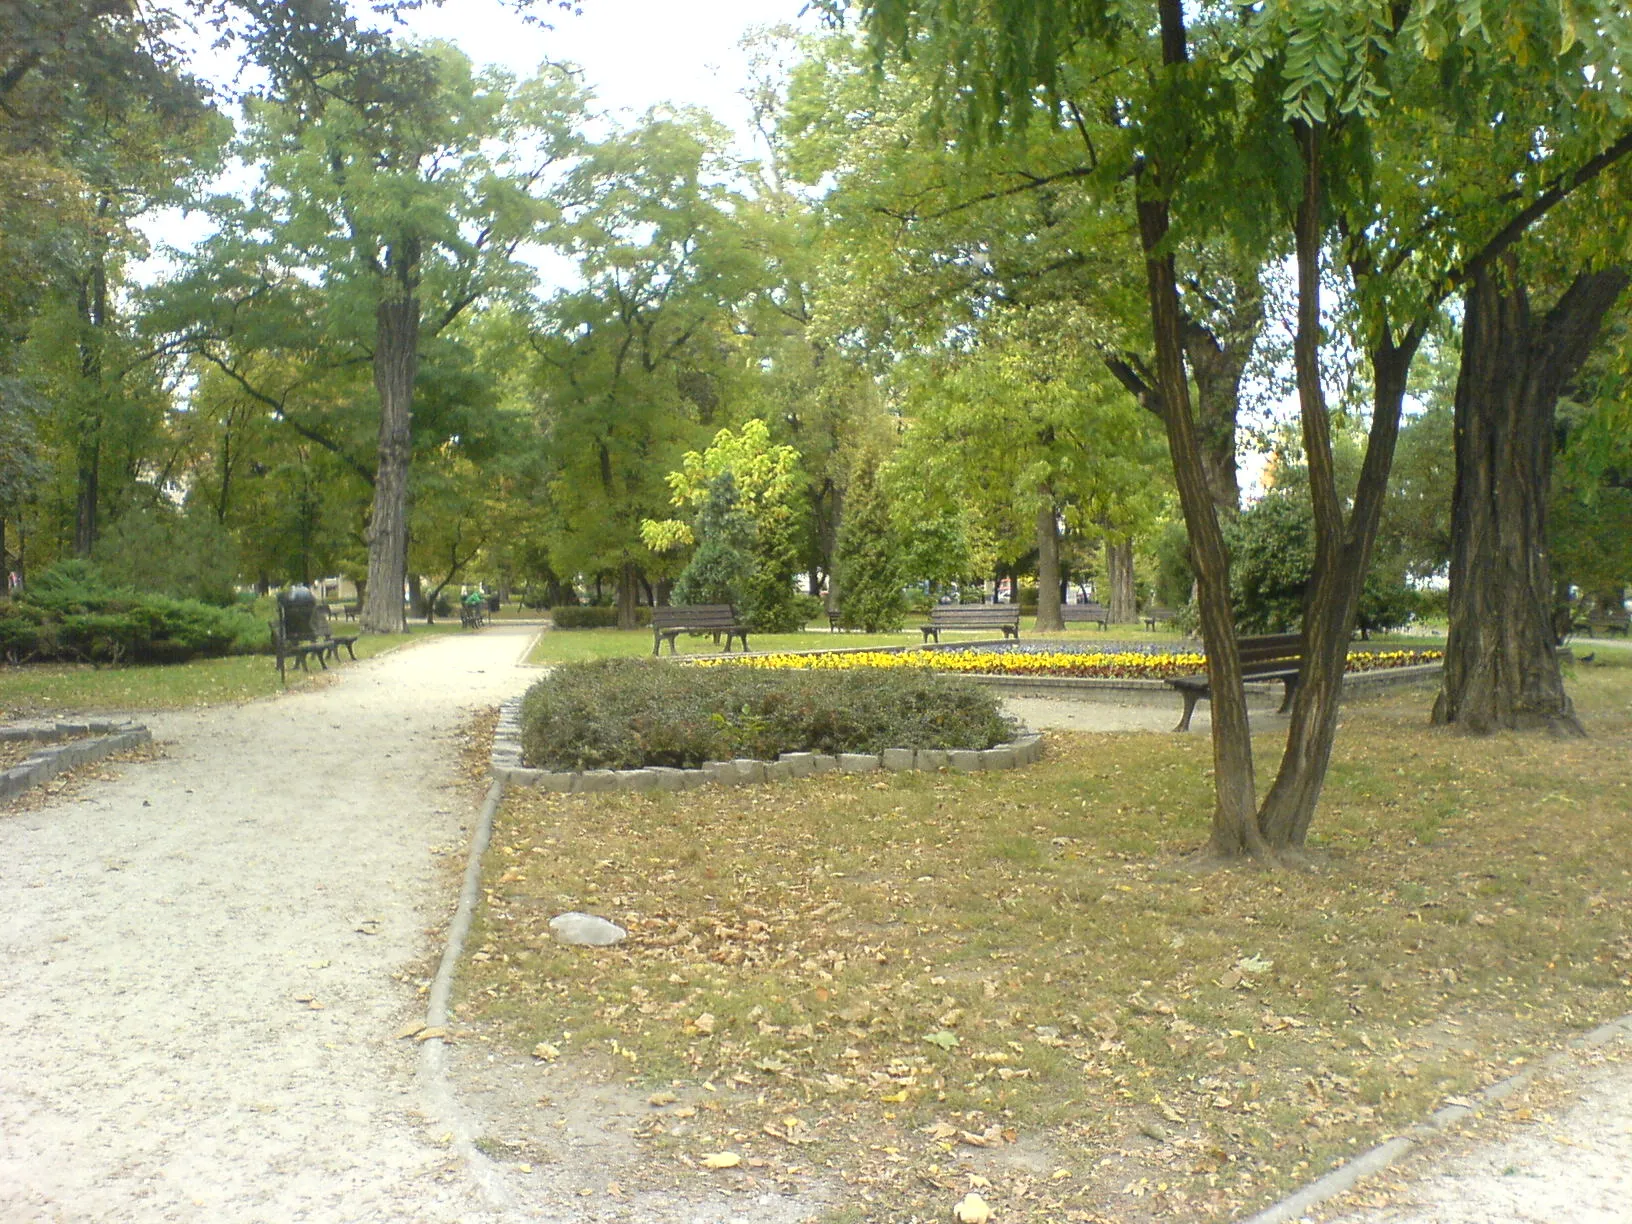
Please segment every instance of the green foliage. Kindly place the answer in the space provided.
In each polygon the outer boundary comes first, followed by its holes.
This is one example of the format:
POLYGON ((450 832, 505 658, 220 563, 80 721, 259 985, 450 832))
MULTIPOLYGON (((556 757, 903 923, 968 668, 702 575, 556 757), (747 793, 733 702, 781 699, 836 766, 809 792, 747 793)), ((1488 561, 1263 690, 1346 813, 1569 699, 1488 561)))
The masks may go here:
POLYGON ((1155 542, 1156 573, 1155 578, 1156 603, 1177 610, 1190 603, 1195 576, 1190 557, 1188 534, 1182 520, 1171 520, 1163 527, 1155 542))
POLYGON ((746 757, 773 759, 780 751, 879 752, 888 747, 941 748, 985 748, 1010 738, 1014 728, 985 689, 926 671, 775 672, 730 666, 692 667, 651 660, 611 659, 560 665, 529 691, 522 710, 522 745, 529 765, 552 769, 631 768, 647 765, 697 767, 705 761, 746 757))
MULTIPOLYGON (((1292 632, 1302 625, 1307 586, 1314 569, 1314 516, 1306 498, 1296 490, 1273 490, 1226 528, 1231 551, 1231 596, 1239 631, 1247 633, 1292 632)), ((1361 593, 1358 627, 1367 632, 1404 625, 1416 609, 1416 600, 1401 571, 1373 566, 1361 593)))
POLYGON ((182 599, 195 599, 227 608, 236 602, 237 548, 228 531, 208 513, 181 514, 161 505, 129 509, 106 530, 92 553, 97 566, 110 585, 182 599))
POLYGON ((266 624, 241 608, 221 608, 195 600, 139 593, 111 586, 92 563, 76 560, 59 563, 32 580, 23 598, 0 606, 0 650, 14 662, 57 660, 102 663, 167 663, 267 649, 266 624))
POLYGON ((863 461, 853 475, 847 493, 834 566, 842 626, 873 632, 898 629, 904 621, 904 604, 899 543, 895 535, 888 506, 872 465, 863 461))
MULTIPOLYGON (((617 628, 618 611, 615 607, 587 605, 568 605, 549 608, 549 614, 554 627, 559 630, 572 629, 617 628)), ((637 624, 649 626, 651 618, 650 608, 641 606, 636 609, 637 624)))

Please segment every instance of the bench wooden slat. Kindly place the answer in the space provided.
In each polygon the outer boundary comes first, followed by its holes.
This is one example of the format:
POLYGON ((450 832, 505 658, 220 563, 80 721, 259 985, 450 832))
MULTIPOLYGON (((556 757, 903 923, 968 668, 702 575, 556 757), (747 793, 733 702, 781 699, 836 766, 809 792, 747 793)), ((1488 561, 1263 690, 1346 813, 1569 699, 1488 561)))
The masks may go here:
POLYGON ((938 643, 941 629, 1000 629, 1005 638, 1012 637, 1018 639, 1019 607, 990 604, 973 604, 969 605, 937 605, 930 610, 930 624, 919 626, 925 642, 932 637, 938 643))
MULTIPOLYGON (((1261 681, 1280 680, 1285 687, 1280 713, 1289 709, 1299 682, 1303 657, 1303 641, 1301 632, 1241 637, 1238 642, 1244 680, 1261 681)), ((1202 699, 1210 700, 1210 679, 1206 673, 1167 678, 1166 683, 1180 692, 1185 701, 1184 713, 1174 732, 1188 731, 1195 706, 1202 699)))
POLYGON ((1089 602, 1078 604, 1067 604, 1060 607, 1063 624, 1097 622, 1101 628, 1108 628, 1110 621, 1110 611, 1107 606, 1096 602, 1089 602))
POLYGON ((681 632, 705 633, 725 634, 725 652, 730 653, 733 636, 739 640, 745 652, 749 650, 747 627, 740 623, 740 617, 733 605, 699 605, 661 606, 652 608, 652 626, 654 634, 653 656, 660 654, 661 643, 666 639, 670 647, 671 655, 676 653, 676 639, 681 632))

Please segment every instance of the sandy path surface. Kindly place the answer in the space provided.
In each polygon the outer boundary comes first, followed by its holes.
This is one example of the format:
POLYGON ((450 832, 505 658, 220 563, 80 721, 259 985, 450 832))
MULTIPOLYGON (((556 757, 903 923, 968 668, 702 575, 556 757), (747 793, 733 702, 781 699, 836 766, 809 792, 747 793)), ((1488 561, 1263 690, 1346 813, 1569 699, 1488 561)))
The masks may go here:
POLYGON ((450 636, 339 669, 332 685, 266 702, 147 718, 157 740, 170 742, 166 759, 125 768, 119 781, 89 787, 79 797, 0 820, 0 1049, 0 1219, 7 1221, 437 1221, 487 1219, 469 1174, 435 1131, 414 1078, 417 1047, 391 1039, 400 1022, 424 1010, 413 975, 439 944, 426 933, 447 918, 454 886, 443 856, 461 866, 477 802, 454 781, 458 739, 472 709, 521 691, 536 672, 515 665, 534 630, 498 626, 478 634, 450 636))
POLYGON ((1310 1218, 1333 1224, 1625 1224, 1632 1219, 1632 1043, 1622 1038, 1595 1049, 1572 1051, 1560 1066, 1470 1122, 1460 1134, 1426 1148, 1310 1218))

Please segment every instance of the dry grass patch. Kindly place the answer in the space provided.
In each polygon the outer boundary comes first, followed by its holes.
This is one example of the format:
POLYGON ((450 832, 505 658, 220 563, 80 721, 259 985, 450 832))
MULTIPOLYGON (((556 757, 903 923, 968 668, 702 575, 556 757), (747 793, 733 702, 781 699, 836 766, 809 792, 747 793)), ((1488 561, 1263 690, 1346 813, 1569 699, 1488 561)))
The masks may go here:
MULTIPOLYGON (((1596 666, 1573 686, 1595 738, 1581 743, 1510 737, 1480 742, 1428 730, 1422 690, 1349 706, 1314 837, 1312 872, 1194 871, 1186 857, 1204 841, 1211 802, 1206 738, 1147 734, 1051 736, 1045 764, 1003 775, 824 776, 799 784, 661 796, 513 794, 501 813, 487 867, 486 898, 460 983, 462 1020, 489 1037, 631 1085, 655 1102, 636 1127, 656 1178, 825 1179, 842 1187, 853 1219, 941 1220, 973 1185, 1006 1221, 1222 1219, 1264 1202, 1628 1005, 1632 997, 1632 824, 1626 818, 1632 774, 1632 670, 1596 666), (604 914, 629 928, 629 941, 612 950, 562 949, 549 938, 547 919, 572 908, 604 914), (741 1166, 704 1172, 705 1155, 740 1154, 741 1166)), ((1260 759, 1273 760, 1280 744, 1264 736, 1260 759)))

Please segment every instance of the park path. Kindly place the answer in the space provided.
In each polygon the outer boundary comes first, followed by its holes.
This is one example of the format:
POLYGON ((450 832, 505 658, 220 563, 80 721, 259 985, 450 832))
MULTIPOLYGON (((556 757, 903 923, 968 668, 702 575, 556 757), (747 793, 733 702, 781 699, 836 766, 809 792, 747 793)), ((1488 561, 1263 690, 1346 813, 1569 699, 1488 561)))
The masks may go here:
POLYGON ((329 685, 241 706, 152 716, 146 720, 169 753, 48 805, 0 819, 0 1220, 8 1221, 480 1221, 489 1218, 467 1167, 453 1155, 414 1078, 418 1049, 392 1033, 425 1007, 416 985, 439 946, 432 930, 447 919, 480 797, 457 778, 458 742, 473 709, 521 692, 535 672, 517 665, 534 629, 497 626, 340 666, 329 685))

